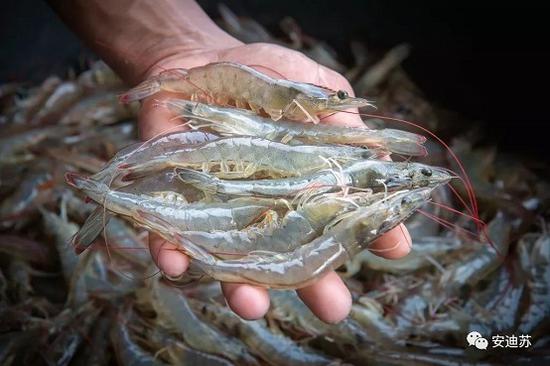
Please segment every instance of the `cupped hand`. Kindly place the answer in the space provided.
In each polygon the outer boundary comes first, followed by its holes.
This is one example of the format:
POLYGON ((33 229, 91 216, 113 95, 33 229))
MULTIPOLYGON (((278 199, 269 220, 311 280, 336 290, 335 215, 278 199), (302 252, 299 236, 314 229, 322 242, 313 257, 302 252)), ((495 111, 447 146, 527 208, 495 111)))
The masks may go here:
MULTIPOLYGON (((169 68, 190 68, 221 61, 230 61, 249 65, 274 77, 317 84, 336 90, 345 90, 349 93, 354 94, 350 84, 343 76, 319 64, 300 53, 277 45, 259 43, 244 45, 232 40, 225 48, 183 53, 176 52, 172 55, 164 58, 151 67, 148 74, 153 75, 169 68)), ((304 303, 322 320, 329 323, 337 322, 345 318, 351 309, 351 294, 339 276, 335 272, 331 272, 310 286, 297 290, 298 294, 304 303)), ((222 283, 222 289, 228 304, 233 311, 245 319, 256 319, 262 317, 269 309, 269 297, 266 289, 244 284, 222 283)), ((139 131, 142 139, 147 139, 168 130, 181 123, 172 113, 165 108, 160 107, 158 102, 167 97, 169 93, 158 93, 143 102, 139 118, 139 131)), ((151 233, 149 243, 152 258, 163 273, 171 277, 177 277, 184 273, 189 263, 189 257, 176 250, 174 245, 151 233)), ((410 251, 411 239, 405 227, 401 225, 387 233, 370 246, 373 253, 388 259, 396 259, 404 256, 410 251)), ((338 113, 323 120, 323 122, 354 127, 365 127, 358 114, 338 113)))

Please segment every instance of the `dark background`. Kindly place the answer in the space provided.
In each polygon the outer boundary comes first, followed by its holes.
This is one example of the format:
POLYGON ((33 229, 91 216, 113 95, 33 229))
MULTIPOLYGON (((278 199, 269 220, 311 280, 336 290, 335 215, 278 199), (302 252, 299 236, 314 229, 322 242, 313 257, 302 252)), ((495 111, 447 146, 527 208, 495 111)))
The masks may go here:
MULTIPOLYGON (((278 23, 286 14, 294 17, 306 33, 326 41, 337 50, 344 60, 350 61, 349 40, 365 40, 371 48, 382 50, 406 41, 412 45, 412 53, 404 66, 414 80, 430 99, 448 108, 458 111, 472 120, 485 122, 489 126, 486 142, 499 144, 500 149, 549 161, 550 135, 547 131, 549 116, 548 69, 550 62, 547 34, 549 7, 537 2, 515 2, 508 5, 498 2, 417 2, 373 0, 369 1, 225 1, 236 14, 253 17, 275 33, 279 30, 278 23)), ((0 81, 13 80, 40 80, 51 73, 65 74, 68 64, 77 70, 89 54, 42 0, 9 0, 0 4, 0 32, 2 39, 0 54, 0 81)), ((211 16, 217 17, 216 5, 220 1, 199 1, 211 16)))

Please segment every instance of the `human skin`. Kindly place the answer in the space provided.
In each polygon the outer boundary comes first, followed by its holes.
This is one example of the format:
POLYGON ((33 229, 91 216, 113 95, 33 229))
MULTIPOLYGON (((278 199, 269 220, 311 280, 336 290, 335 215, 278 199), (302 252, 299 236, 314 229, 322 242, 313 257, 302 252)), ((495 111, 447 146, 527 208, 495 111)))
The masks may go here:
MULTIPOLYGON (((149 77, 169 68, 192 68, 213 62, 228 61, 258 66, 260 71, 279 78, 283 76, 288 79, 316 84, 354 94, 350 84, 343 76, 319 64, 296 51, 272 44, 244 44, 221 30, 202 10, 193 0, 167 0, 147 1, 121 0, 114 2, 98 0, 50 0, 51 5, 68 25, 130 85, 134 85, 149 77)), ((351 307, 351 294, 336 272, 331 272, 313 284, 297 291, 303 302, 322 320, 329 323, 338 322, 346 317, 351 307)), ((246 319, 256 319, 262 317, 269 309, 269 296, 265 289, 245 284, 221 283, 222 289, 228 304, 235 313, 246 319)), ((158 106, 160 101, 168 97, 169 93, 161 92, 143 101, 138 121, 140 137, 145 140, 170 129, 182 123, 171 112, 158 106)), ((149 237, 149 245, 152 258, 163 273, 171 277, 177 277, 183 274, 188 267, 189 259, 172 244, 151 233, 149 237)), ((390 259, 400 258, 410 252, 411 239, 405 227, 401 225, 387 233, 370 246, 375 254, 390 259)), ((323 122, 354 127, 365 127, 358 114, 338 113, 323 120, 323 122)))

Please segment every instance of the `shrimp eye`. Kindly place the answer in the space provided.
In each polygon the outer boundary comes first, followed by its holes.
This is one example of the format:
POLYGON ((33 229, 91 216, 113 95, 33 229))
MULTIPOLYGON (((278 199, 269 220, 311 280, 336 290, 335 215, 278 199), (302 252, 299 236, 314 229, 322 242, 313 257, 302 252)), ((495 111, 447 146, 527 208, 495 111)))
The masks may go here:
POLYGON ((339 90, 338 92, 337 90, 337 97, 341 100, 347 99, 349 96, 347 92, 343 90, 339 90))
POLYGON ((430 176, 432 175, 432 170, 428 168, 422 168, 421 171, 422 174, 429 177, 430 176))
POLYGON ((412 203, 412 200, 408 197, 404 197, 401 202, 401 205, 406 205, 412 203))

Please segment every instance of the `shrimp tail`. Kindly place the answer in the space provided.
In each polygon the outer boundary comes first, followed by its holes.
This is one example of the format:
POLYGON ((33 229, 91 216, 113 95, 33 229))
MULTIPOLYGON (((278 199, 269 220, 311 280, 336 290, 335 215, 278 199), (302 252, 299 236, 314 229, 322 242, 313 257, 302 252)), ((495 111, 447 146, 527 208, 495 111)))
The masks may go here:
POLYGON ((189 73, 184 69, 171 69, 160 73, 144 81, 120 96, 119 98, 120 102, 125 104, 140 100, 150 96, 158 92, 162 89, 163 82, 168 80, 185 79, 189 73))
POLYGON ((80 254, 86 250, 95 240, 101 233, 105 224, 110 220, 111 216, 109 213, 105 213, 105 221, 103 217, 104 210, 102 206, 98 206, 89 216, 84 223, 80 229, 73 237, 71 240, 72 245, 76 254, 80 254))
POLYGON ((420 156, 422 157, 428 154, 426 147, 418 143, 412 142, 387 142, 384 147, 391 152, 397 154, 411 156, 420 156))
POLYGON ((168 100, 161 102, 160 105, 172 110, 177 113, 179 117, 188 119, 187 125, 193 129, 209 128, 221 134, 228 135, 233 134, 247 134, 234 129, 234 128, 226 123, 222 123, 218 120, 206 117, 201 110, 205 106, 203 105, 199 107, 197 102, 179 99, 168 99, 168 100))
POLYGON ((152 79, 146 80, 135 87, 120 95, 119 100, 121 103, 126 104, 143 99, 156 93, 161 90, 161 84, 156 78, 152 79))
POLYGON ((205 192, 213 194, 217 192, 218 190, 217 184, 218 178, 208 174, 189 169, 184 168, 180 168, 176 170, 178 176, 182 181, 191 185, 205 192))
POLYGON ((203 261, 207 263, 212 262, 214 257, 199 246, 186 239, 183 235, 177 232, 177 228, 156 215, 142 210, 137 210, 137 214, 140 218, 142 222, 154 227, 159 228, 166 234, 163 237, 177 245, 180 250, 195 260, 203 261))
POLYGON ((380 130, 382 137, 385 142, 385 147, 391 152, 404 155, 417 156, 427 156, 427 150, 423 145, 426 141, 426 137, 418 134, 400 130, 392 129, 383 129, 385 130, 380 130))
POLYGON ((65 179, 68 184, 76 189, 84 191, 92 199, 97 202, 101 202, 103 197, 106 195, 109 190, 108 186, 106 184, 97 181, 88 177, 83 176, 77 173, 71 172, 67 172, 65 175, 65 179))

